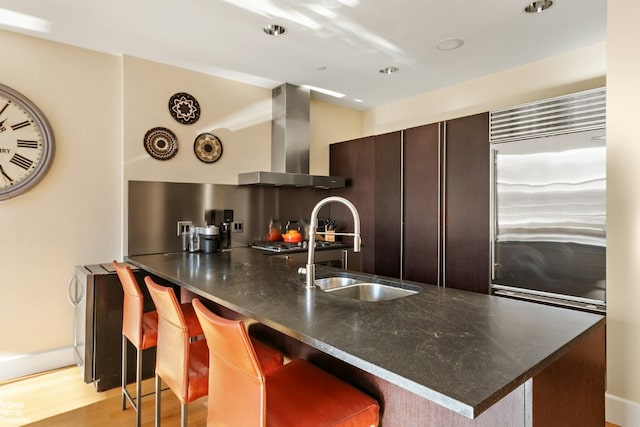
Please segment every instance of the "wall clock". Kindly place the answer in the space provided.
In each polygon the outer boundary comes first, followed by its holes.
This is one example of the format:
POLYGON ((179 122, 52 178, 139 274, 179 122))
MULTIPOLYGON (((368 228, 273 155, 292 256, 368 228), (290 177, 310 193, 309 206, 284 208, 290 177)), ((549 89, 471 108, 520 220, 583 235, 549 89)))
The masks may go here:
POLYGON ((198 159, 206 163, 212 163, 217 161, 221 157, 223 148, 220 139, 216 136, 210 133, 202 133, 195 138, 194 145, 194 152, 198 159))
POLYGON ((174 119, 183 124, 187 124, 187 125, 195 123, 200 118, 200 107, 198 101, 191 95, 187 93, 182 92, 174 94, 170 99, 168 105, 170 113, 174 119))
POLYGON ((38 107, 22 94, 0 83, 0 201, 15 197, 31 189, 44 177, 52 164, 55 148, 54 136, 49 123, 38 107))

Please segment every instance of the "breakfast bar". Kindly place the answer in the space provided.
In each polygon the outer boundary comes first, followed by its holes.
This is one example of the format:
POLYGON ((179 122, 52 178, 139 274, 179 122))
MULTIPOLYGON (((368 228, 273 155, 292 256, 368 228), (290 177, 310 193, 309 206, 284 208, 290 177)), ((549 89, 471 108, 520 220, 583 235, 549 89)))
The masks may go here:
MULTIPOLYGON (((299 264, 282 256, 267 255, 250 248, 236 248, 211 254, 182 252, 130 256, 126 260, 145 271, 174 283, 203 300, 255 322, 270 333, 275 343, 283 346, 295 357, 303 356, 353 383, 380 401, 382 425, 459 426, 484 426, 495 425, 526 426, 559 425, 602 426, 604 421, 605 357, 604 341, 605 317, 601 315, 394 279, 397 287, 419 287, 419 293, 387 301, 361 301, 333 295, 318 288, 305 289, 303 275, 298 273, 299 264)), ((340 274, 342 270, 318 265, 316 277, 340 274)), ((385 279, 376 276, 361 274, 371 281, 385 279)))

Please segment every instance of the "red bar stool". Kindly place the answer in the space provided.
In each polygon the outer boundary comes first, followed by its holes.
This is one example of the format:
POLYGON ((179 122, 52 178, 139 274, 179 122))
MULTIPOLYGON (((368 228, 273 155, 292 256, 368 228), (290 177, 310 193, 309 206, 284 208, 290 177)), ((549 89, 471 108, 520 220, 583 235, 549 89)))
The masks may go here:
MULTIPOLYGON (((188 330, 183 313, 180 309, 173 289, 159 285, 147 276, 145 282, 157 309, 158 315, 158 331, 156 365, 156 426, 160 426, 161 414, 161 384, 164 380, 173 393, 178 397, 181 403, 181 427, 187 427, 187 405, 201 397, 207 395, 209 376, 209 354, 206 340, 191 342, 189 339, 188 330)), ((258 363, 268 371, 276 370, 282 365, 283 357, 281 353, 266 346, 258 344, 260 351, 257 357, 258 363)))
POLYGON ((305 361, 298 359, 270 372, 265 372, 257 361, 256 354, 242 321, 223 319, 210 311, 197 299, 192 301, 197 315, 200 320, 210 352, 210 369, 207 426, 224 427, 246 426, 259 427, 271 426, 275 427, 302 426, 308 427, 343 426, 364 427, 379 425, 379 406, 377 401, 350 385, 305 361))
MULTIPOLYGON (((158 322, 158 315, 156 311, 144 312, 144 297, 131 268, 127 265, 112 261, 122 286, 124 294, 123 305, 122 342, 122 410, 126 409, 127 399, 136 412, 136 426, 141 426, 141 413, 139 404, 141 397, 142 365, 142 351, 156 346, 157 342, 158 322), (136 396, 132 396, 127 387, 127 340, 136 348, 136 396)), ((189 335, 193 337, 202 335, 202 330, 191 304, 182 304, 181 308, 189 329, 189 335)))

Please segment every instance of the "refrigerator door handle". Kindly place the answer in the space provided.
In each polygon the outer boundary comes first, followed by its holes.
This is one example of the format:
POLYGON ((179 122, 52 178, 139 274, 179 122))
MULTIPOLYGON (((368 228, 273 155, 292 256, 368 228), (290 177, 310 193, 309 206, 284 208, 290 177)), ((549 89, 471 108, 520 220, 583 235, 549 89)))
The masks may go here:
POLYGON ((437 256, 438 269, 437 286, 446 287, 445 276, 445 270, 446 266, 445 259, 445 236, 446 199, 445 201, 446 191, 445 192, 446 183, 446 122, 438 124, 438 213, 438 222, 437 226, 438 234, 437 239, 438 243, 437 256))
POLYGON ((496 177, 497 169, 496 165, 497 157, 497 150, 492 148, 490 151, 490 219, 491 217, 490 226, 490 264, 491 284, 494 283, 496 276, 496 255, 497 233, 498 224, 497 221, 497 175, 496 177))

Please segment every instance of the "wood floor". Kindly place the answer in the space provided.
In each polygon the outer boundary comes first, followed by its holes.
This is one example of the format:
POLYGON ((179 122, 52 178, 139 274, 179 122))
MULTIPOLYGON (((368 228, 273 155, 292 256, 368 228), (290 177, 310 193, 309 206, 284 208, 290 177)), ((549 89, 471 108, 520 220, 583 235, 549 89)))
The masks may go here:
MULTIPOLYGON (((54 426, 66 427, 73 426, 135 426, 135 411, 128 406, 125 411, 121 411, 121 397, 119 388, 99 393, 95 391, 94 387, 83 383, 78 368, 74 366, 9 383, 0 384, 0 426, 18 426, 27 425, 35 427, 54 426)), ((162 426, 180 426, 180 403, 173 393, 167 390, 162 393, 162 426)), ((207 414, 206 397, 189 404, 189 426, 205 427, 207 414)), ((150 427, 154 426, 154 395, 142 398, 142 426, 150 427)), ((154 390, 154 379, 143 382, 143 394, 154 390)))
MULTIPOLYGON (((78 367, 70 367, 8 383, 0 383, 0 426, 17 426, 28 425, 32 427, 53 426, 57 427, 80 426, 94 427, 115 426, 135 426, 135 413, 131 407, 122 412, 120 392, 119 388, 97 393, 92 385, 83 384, 78 367)), ((174 394, 167 390, 162 394, 162 426, 180 426, 180 404, 174 394)), ((207 405, 205 397, 189 405, 189 426, 200 427, 206 426, 207 405)), ((154 395, 142 398, 142 426, 150 427, 154 426, 154 395)), ((154 387, 154 379, 143 382, 143 393, 152 392, 154 387)), ((621 427, 607 422, 605 427, 621 427)))

